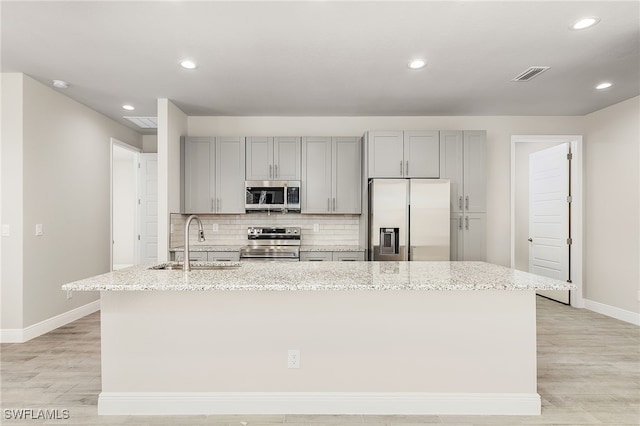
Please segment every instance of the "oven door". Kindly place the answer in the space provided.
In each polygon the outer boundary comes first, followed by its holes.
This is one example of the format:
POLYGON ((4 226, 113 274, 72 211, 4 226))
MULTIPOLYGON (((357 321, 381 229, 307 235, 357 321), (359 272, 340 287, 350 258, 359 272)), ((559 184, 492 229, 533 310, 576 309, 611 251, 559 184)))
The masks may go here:
POLYGON ((276 247, 270 246, 268 247, 243 247, 240 251, 240 261, 299 261, 299 249, 290 247, 276 247))

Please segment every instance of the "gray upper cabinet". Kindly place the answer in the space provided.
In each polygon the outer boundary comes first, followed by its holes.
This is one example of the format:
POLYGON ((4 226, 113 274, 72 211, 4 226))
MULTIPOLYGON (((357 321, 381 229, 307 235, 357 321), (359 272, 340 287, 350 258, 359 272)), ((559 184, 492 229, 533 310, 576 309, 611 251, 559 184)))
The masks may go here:
POLYGON ((376 131, 368 133, 368 178, 401 178, 404 176, 403 131, 376 131))
POLYGON ((244 213, 244 168, 245 164, 244 137, 187 137, 182 139, 182 178, 183 182, 182 211, 186 213, 244 213))
POLYGON ((451 212, 486 212, 486 131, 441 131, 440 136, 440 178, 451 179, 451 212))
POLYGON ((440 147, 439 138, 439 131, 405 131, 403 140, 404 142, 404 158, 405 162, 404 171, 404 177, 409 178, 440 178, 440 158, 439 151, 440 147))
POLYGON ((438 131, 377 131, 368 133, 368 178, 440 178, 440 144, 438 131))
POLYGON ((299 137, 248 137, 246 141, 246 180, 300 180, 301 176, 301 142, 299 137))
POLYGON ((301 209, 302 213, 328 213, 361 214, 361 139, 357 137, 304 137, 302 144, 303 159, 302 166, 302 200, 301 209))

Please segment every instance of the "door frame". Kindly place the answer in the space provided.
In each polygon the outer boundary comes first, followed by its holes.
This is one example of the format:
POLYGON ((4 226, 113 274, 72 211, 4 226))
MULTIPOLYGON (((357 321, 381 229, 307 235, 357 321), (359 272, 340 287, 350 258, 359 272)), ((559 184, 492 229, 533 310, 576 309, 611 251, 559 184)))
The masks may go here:
POLYGON ((584 308, 583 286, 583 260, 584 240, 583 217, 584 206, 583 177, 583 135, 511 135, 511 141, 510 210, 511 221, 510 240, 510 267, 515 268, 515 186, 516 164, 516 143, 534 143, 538 142, 545 143, 554 142, 561 143, 566 142, 570 143, 572 158, 570 178, 571 182, 571 223, 570 227, 572 240, 570 264, 571 279, 577 290, 572 290, 571 306, 578 308, 584 308))
MULTIPOLYGON (((114 214, 113 207, 113 189, 114 167, 113 169, 114 161, 114 146, 133 152, 136 156, 134 161, 138 162, 138 154, 142 152, 139 148, 136 147, 112 137, 110 139, 110 187, 110 236, 109 243, 110 247, 109 250, 110 256, 109 267, 110 271, 113 271, 113 232, 114 228, 113 223, 114 214)), ((137 254, 139 250, 138 241, 134 239, 134 248, 135 260, 137 263, 137 254)), ((134 220, 136 232, 138 231, 138 210, 136 209, 135 217, 134 220)), ((138 190, 138 179, 137 174, 134 174, 136 193, 136 197, 138 190)))

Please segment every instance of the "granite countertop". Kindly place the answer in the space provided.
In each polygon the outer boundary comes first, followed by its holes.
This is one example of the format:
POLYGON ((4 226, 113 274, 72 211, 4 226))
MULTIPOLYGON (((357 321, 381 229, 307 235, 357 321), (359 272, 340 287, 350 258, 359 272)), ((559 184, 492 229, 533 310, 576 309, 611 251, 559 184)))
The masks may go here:
POLYGON ((189 272, 178 270, 149 270, 150 265, 131 267, 63 285, 61 290, 74 291, 337 291, 395 291, 519 290, 565 290, 576 289, 573 284, 483 262, 415 262, 245 262, 234 268, 211 270, 193 270, 189 272))
POLYGON ((308 245, 310 246, 300 245, 300 252, 364 252, 365 250, 364 248, 357 246, 346 246, 342 245, 332 246, 327 246, 313 245, 315 246, 308 245))
MULTIPOLYGON (((239 245, 234 246, 224 245, 190 245, 189 250, 191 252, 239 252, 243 246, 239 245)), ((169 248, 169 252, 184 252, 184 247, 169 248)))

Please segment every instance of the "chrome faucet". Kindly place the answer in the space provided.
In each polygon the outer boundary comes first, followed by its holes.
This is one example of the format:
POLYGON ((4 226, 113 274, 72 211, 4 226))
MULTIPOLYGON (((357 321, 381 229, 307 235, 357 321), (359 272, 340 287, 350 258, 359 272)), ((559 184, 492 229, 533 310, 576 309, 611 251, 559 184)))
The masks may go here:
POLYGON ((183 271, 191 271, 189 249, 189 228, 192 220, 196 220, 199 228, 198 241, 201 242, 205 241, 203 226, 201 221, 199 217, 195 215, 192 215, 187 218, 185 222, 184 237, 184 254, 183 271))

